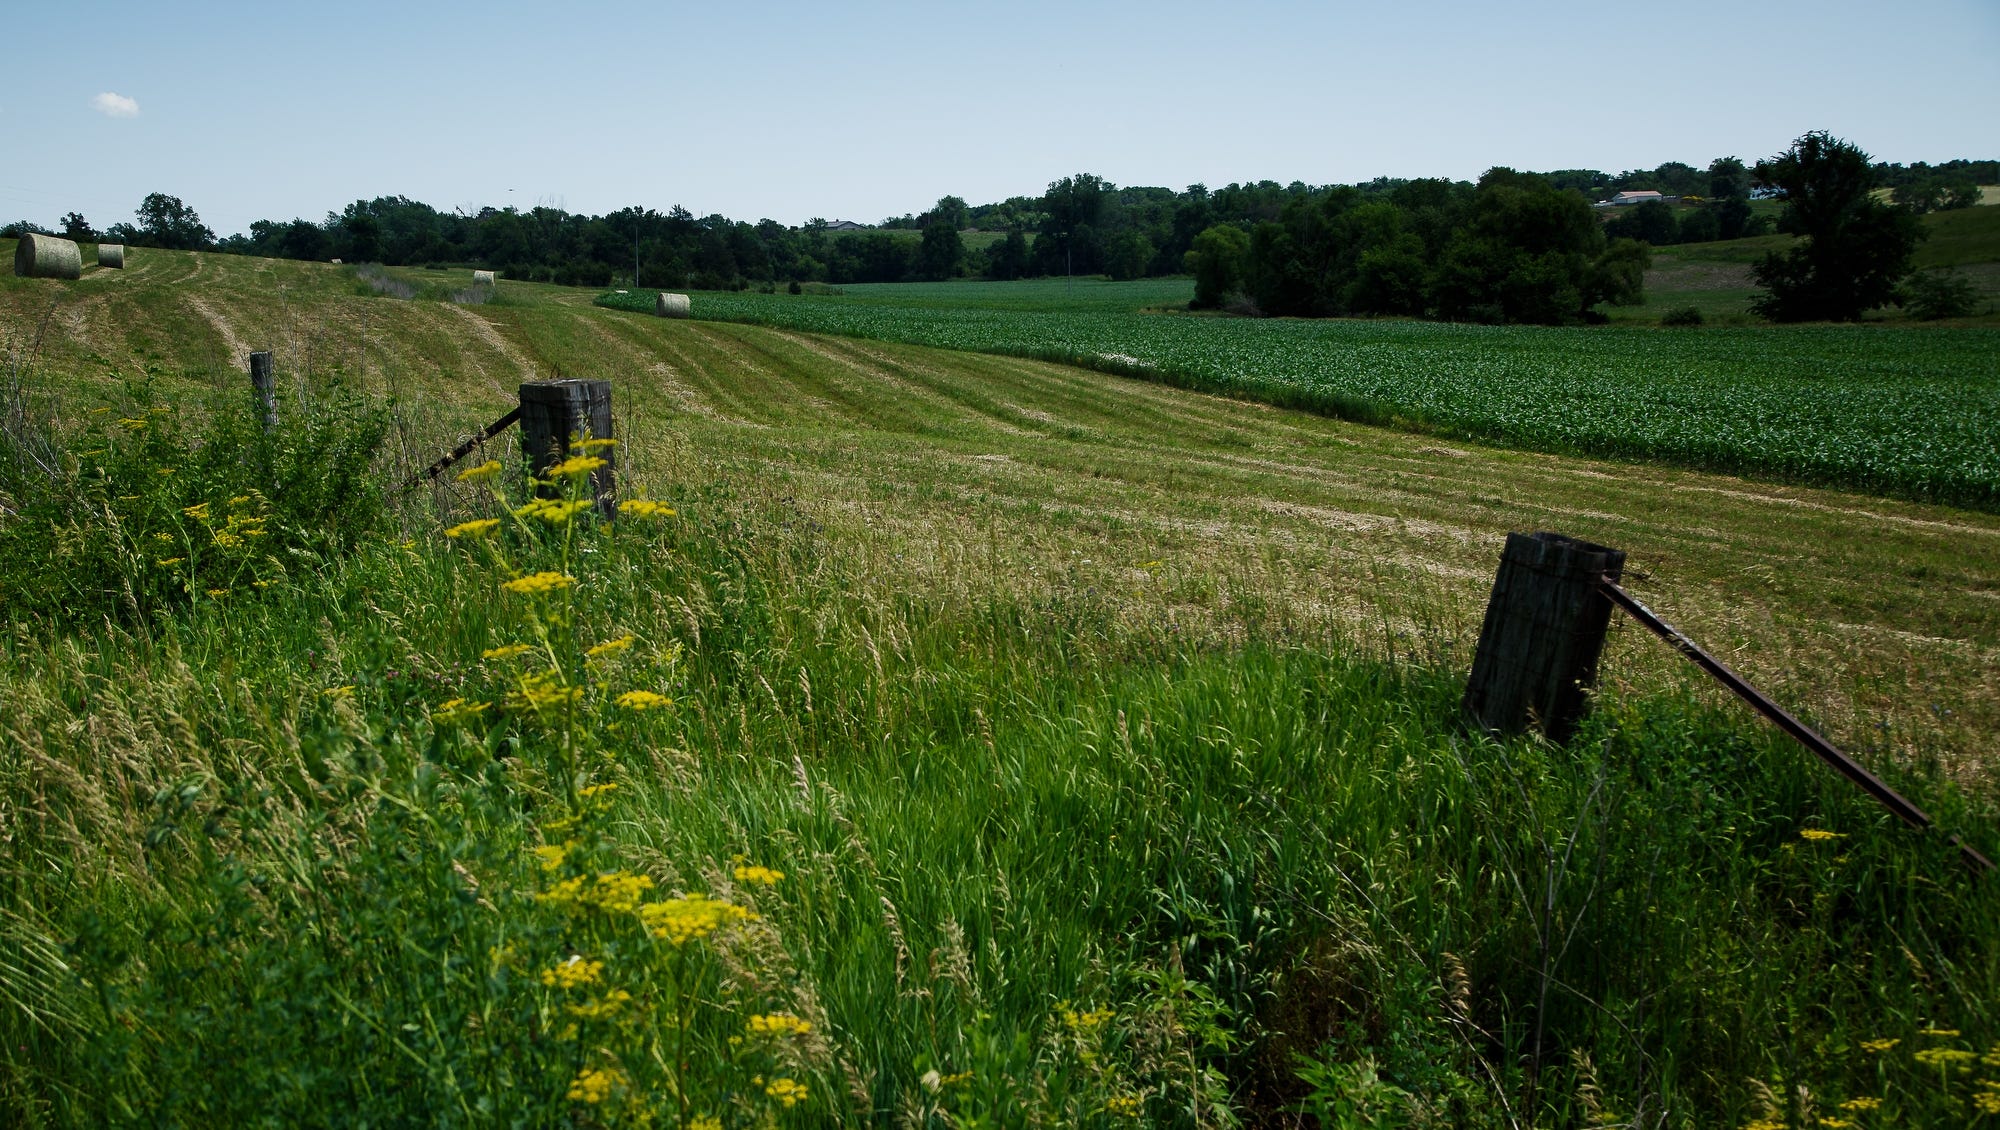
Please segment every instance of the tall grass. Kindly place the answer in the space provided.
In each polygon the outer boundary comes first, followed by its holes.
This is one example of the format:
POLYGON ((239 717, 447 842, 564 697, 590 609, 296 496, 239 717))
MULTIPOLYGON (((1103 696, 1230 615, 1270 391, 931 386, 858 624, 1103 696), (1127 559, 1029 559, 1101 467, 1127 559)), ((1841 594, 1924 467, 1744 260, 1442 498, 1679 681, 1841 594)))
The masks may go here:
MULTIPOLYGON (((0 643, 0 835, 0 1112, 19 1125, 843 1125, 1800 1126, 1961 1124, 2000 1102, 2000 895, 1784 744, 1678 696, 1607 696, 1570 746, 1470 735, 1457 720, 1458 674, 1427 653, 1371 660, 1246 599, 1241 634, 1188 632, 1145 594, 1060 586, 1034 599, 974 585, 933 597, 885 588, 788 503, 688 479, 600 527, 585 508, 507 506, 415 542, 377 539, 261 589, 222 592, 142 624, 21 625, 0 643)), ((1895 782, 1991 852, 1991 818, 1938 780, 1895 782)))

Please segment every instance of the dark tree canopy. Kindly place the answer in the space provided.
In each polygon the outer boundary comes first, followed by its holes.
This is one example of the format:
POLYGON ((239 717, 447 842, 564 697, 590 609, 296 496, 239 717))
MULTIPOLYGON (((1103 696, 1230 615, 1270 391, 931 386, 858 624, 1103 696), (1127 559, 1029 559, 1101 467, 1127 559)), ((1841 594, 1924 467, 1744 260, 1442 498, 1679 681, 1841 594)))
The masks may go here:
POLYGON ((1756 179, 1781 190, 1786 204, 1779 230, 1801 237, 1797 245, 1782 254, 1772 252, 1753 268, 1753 277, 1767 292, 1751 304, 1752 312, 1775 321, 1856 321, 1865 312, 1894 302, 1923 232, 1913 212, 1874 199, 1875 178, 1868 153, 1821 130, 1800 137, 1787 152, 1755 165, 1756 179))
POLYGON ((136 213, 138 222, 132 242, 142 245, 174 250, 203 250, 215 245, 215 233, 202 223, 197 213, 177 197, 161 193, 152 193, 145 197, 136 213))

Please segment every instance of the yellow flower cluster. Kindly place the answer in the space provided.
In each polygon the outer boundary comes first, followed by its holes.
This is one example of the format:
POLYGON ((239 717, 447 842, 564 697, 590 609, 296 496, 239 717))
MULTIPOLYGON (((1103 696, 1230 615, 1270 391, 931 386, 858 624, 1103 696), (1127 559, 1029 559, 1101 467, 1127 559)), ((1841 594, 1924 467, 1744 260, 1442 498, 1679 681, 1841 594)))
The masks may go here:
POLYGON ((757 917, 753 912, 724 900, 711 899, 699 892, 663 901, 645 904, 637 909, 641 921, 652 935, 678 946, 695 939, 704 938, 719 928, 735 922, 753 920, 757 917))
POLYGON ((570 840, 560 844, 548 844, 537 846, 532 849, 541 862, 542 869, 546 872, 554 872, 561 868, 569 853, 578 846, 578 841, 570 840))
POLYGON ((205 502, 182 508, 182 512, 185 516, 198 520, 205 521, 209 518, 208 503, 205 502))
POLYGON ((482 536, 497 529, 500 523, 498 519, 484 518, 471 520, 452 527, 445 531, 446 536, 453 539, 482 536))
POLYGON ((528 595, 540 594, 572 587, 576 584, 576 579, 570 575, 548 571, 542 571, 514 579, 504 583, 502 587, 508 591, 528 595))
POLYGON ((472 721, 489 708, 489 703, 468 700, 461 698, 454 698, 442 704, 432 714, 433 722, 440 724, 463 724, 472 721))
POLYGON ((547 472, 550 478, 573 475, 578 476, 584 475, 609 465, 605 459, 590 455, 576 455, 568 458, 549 468, 547 472))
POLYGON ((1942 1038, 1956 1038, 1962 1034, 1960 1029, 1927 1028, 1920 1030, 1919 1034, 1927 1037, 1942 1038))
POLYGON ((585 654, 588 659, 597 660, 629 650, 633 646, 635 638, 630 634, 600 643, 586 650, 585 654))
POLYGON ((603 969, 603 962, 585 960, 579 955, 573 955, 568 959, 542 972, 541 981, 546 986, 572 990, 592 985, 599 980, 603 969))
POLYGON ((615 701, 621 707, 637 711, 666 708, 672 706, 672 700, 668 697, 651 691, 637 690, 623 693, 615 701))
POLYGON ((1864 1051, 1872 1053, 1881 1053, 1891 1050, 1901 1042, 1900 1038, 1892 1038, 1888 1039, 1878 1039, 1862 1041, 1859 1046, 1864 1051))
POLYGON ((694 1117, 688 1124, 689 1130, 723 1130, 723 1124, 718 1117, 707 1115, 694 1117))
POLYGON ((622 1072, 615 1068, 584 1069, 571 1084, 566 1097, 571 1100, 591 1104, 601 1103, 616 1090, 625 1087, 628 1082, 622 1072))
POLYGON ((618 441, 612 438, 585 438, 574 443, 573 447, 577 450, 586 452, 609 449, 617 446, 618 441))
POLYGON ((512 511, 516 516, 524 519, 537 518, 551 524, 560 524, 568 522, 572 516, 589 508, 594 504, 589 500, 566 500, 537 498, 512 511))
POLYGON ((1853 1113, 1865 1113, 1879 1109, 1883 1101, 1878 1097, 1865 1096, 1844 1101, 1840 1104, 1840 1109, 1853 1113))
MULTIPOLYGON (((535 896, 538 901, 555 905, 583 908, 596 907, 615 913, 639 912, 643 920, 647 909, 656 904, 641 905, 644 893, 655 886, 651 877, 621 871, 602 873, 594 877, 576 876, 558 882, 535 896)), ((561 867, 564 858, 544 848, 537 848, 545 870, 554 871, 561 867)), ((566 853, 570 845, 564 845, 559 851, 566 853)))
POLYGON ((1759 1119, 1745 1124, 1742 1130, 1789 1130, 1784 1122, 1771 1119, 1759 1119))
POLYGON ((584 692, 581 687, 555 685, 552 679, 542 678, 532 678, 525 681, 519 696, 521 703, 536 711, 553 710, 580 701, 584 692))
POLYGON ((1976 1054, 1970 1051, 1950 1048, 1928 1048, 1916 1052, 1913 1057, 1918 1063, 1934 1067, 1944 1067, 1968 1064, 1977 1058, 1976 1054))
POLYGON ((502 660, 509 659, 528 653, 531 649, 528 645, 520 644, 510 644, 484 650, 481 657, 484 660, 502 660))
POLYGON ((324 689, 321 694, 331 699, 353 699, 355 691, 355 686, 351 684, 324 689))
POLYGON ((1972 1096, 1973 1106, 1980 1114, 1987 1115, 2000 1114, 2000 1083, 1992 1080, 1982 1080, 1979 1085, 1981 1089, 1972 1096))
POLYGON ((661 503, 643 499, 632 499, 620 502, 618 508, 621 514, 637 517, 673 517, 677 512, 661 503))
POLYGON ((783 872, 756 865, 743 865, 735 868, 733 874, 738 881, 773 886, 782 880, 785 876, 783 872))
POLYGON ((483 463, 460 472, 456 477, 459 482, 474 483, 485 482, 497 476, 501 469, 500 462, 489 460, 483 463))
POLYGON ((774 1036, 795 1035, 804 1035, 811 1031, 811 1025, 808 1021, 787 1013, 757 1014, 749 1017, 746 1026, 748 1032, 754 1035, 774 1036))
POLYGON ((753 1083, 763 1085, 766 1094, 788 1109, 804 1101, 809 1097, 807 1089, 803 1084, 789 1078, 782 1077, 773 1079, 766 1084, 761 1076, 753 1077, 753 1083))
POLYGON ((1114 1016, 1113 1010, 1103 1009, 1080 1013, 1065 1007, 1060 1011, 1065 1025, 1071 1032, 1084 1033, 1092 1032, 1114 1016))
POLYGON ((1106 1101, 1106 1112, 1114 1117, 1137 1119, 1140 1115, 1143 1103, 1139 1096, 1127 1095, 1117 1095, 1106 1101))
POLYGON ((614 1016, 627 1004, 632 1000, 631 994, 624 990, 613 989, 598 997, 581 1004, 572 1004, 565 1007, 570 1015, 586 1020, 605 1019, 614 1016))
POLYGON ((1801 831, 1801 838, 1808 841, 1819 842, 1827 841, 1839 838, 1843 838, 1844 834, 1838 833, 1823 829, 1815 828, 1808 828, 1801 831))

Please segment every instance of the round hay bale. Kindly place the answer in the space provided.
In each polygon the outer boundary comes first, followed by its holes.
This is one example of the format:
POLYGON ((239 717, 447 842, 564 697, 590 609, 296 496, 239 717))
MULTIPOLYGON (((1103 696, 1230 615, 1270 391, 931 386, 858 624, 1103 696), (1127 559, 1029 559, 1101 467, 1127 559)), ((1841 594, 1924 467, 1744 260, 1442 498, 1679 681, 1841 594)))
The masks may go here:
POLYGON ((82 265, 80 249, 74 241, 50 235, 27 233, 20 238, 15 254, 15 275, 23 277, 57 278, 74 280, 80 278, 82 265))
POLYGON ((688 295, 662 292, 656 299, 656 315, 660 317, 677 318, 686 318, 691 316, 691 301, 688 295))
POLYGON ((100 243, 97 248, 97 257, 98 265, 103 268, 120 269, 124 268, 125 254, 125 246, 121 244, 106 244, 100 243))
POLYGON ((491 270, 474 270, 473 275, 473 281, 475 285, 481 284, 492 285, 496 284, 496 273, 491 270))

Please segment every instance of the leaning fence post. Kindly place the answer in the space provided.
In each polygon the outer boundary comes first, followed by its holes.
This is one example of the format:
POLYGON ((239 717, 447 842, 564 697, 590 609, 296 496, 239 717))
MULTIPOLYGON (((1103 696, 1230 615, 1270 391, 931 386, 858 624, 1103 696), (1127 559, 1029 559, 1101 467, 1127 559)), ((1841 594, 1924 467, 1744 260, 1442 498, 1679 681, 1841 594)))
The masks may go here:
POLYGON ((1563 742, 1573 733, 1586 708, 1613 606, 1597 584, 1620 579, 1625 552, 1547 532, 1529 534, 1509 533, 1488 606, 1463 703, 1465 711, 1490 732, 1515 734, 1536 721, 1550 741, 1563 742))
POLYGON ((268 433, 277 427, 277 411, 274 392, 274 379, 271 351, 254 351, 249 354, 249 369, 250 381, 263 409, 263 427, 268 433))
MULTIPOLYGON (((522 441, 531 476, 544 478, 548 469, 567 457, 574 438, 613 439, 611 385, 607 380, 564 379, 524 382, 519 388, 522 441)), ((592 452, 607 461, 592 474, 593 495, 600 513, 608 518, 613 514, 615 486, 615 449, 607 447, 592 452)), ((537 494, 555 494, 559 487, 537 487, 537 494)))

